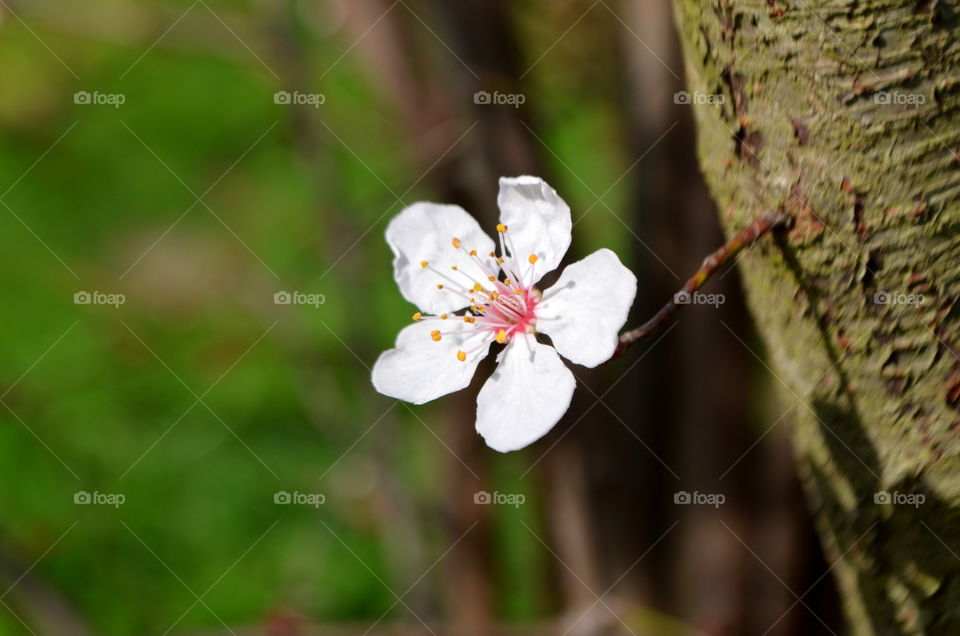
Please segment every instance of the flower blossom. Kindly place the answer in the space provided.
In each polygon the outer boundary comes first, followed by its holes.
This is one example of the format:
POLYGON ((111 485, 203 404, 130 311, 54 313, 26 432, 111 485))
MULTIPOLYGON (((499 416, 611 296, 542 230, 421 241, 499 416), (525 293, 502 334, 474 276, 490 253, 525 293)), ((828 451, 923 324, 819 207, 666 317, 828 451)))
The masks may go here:
POLYGON ((618 336, 635 296, 637 280, 610 249, 601 249, 565 268, 554 285, 543 292, 535 286, 544 275, 556 269, 571 243, 572 221, 569 207, 543 179, 526 176, 500 179, 498 243, 482 231, 477 221, 459 206, 420 202, 403 209, 389 224, 385 236, 394 254, 394 276, 404 298, 418 307, 413 323, 400 331, 394 348, 382 353, 372 370, 372 383, 379 393, 419 405, 468 386, 478 365, 494 342, 504 346, 497 356, 498 367, 480 390, 477 400, 476 429, 490 447, 501 452, 519 449, 546 435, 568 409, 576 382, 561 358, 591 368, 608 360, 616 350, 618 336), (542 343, 536 336, 549 335, 551 344, 542 343))

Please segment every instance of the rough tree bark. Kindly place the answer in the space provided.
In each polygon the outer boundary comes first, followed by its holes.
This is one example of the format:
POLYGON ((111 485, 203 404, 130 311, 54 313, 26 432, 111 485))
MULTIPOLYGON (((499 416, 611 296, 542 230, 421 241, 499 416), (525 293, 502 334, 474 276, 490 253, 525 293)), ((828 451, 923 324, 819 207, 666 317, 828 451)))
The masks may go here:
POLYGON ((960 29, 957 0, 678 0, 675 10, 684 50, 689 91, 726 97, 722 105, 692 103, 698 125, 700 162, 729 233, 738 230, 764 209, 779 209, 796 216, 795 228, 745 255, 741 269, 751 308, 765 341, 773 371, 781 380, 800 471, 843 597, 851 634, 960 634, 960 478, 958 412, 960 401, 960 137, 960 29), (876 492, 925 495, 919 506, 875 504, 876 492))

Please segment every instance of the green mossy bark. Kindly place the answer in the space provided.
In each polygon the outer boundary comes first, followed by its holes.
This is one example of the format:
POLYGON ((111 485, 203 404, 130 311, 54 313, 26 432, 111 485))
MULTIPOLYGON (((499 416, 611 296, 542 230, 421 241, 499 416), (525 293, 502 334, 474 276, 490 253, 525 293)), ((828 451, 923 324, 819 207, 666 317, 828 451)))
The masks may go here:
POLYGON ((689 92, 725 96, 722 105, 692 104, 698 124, 700 162, 729 232, 737 231, 764 209, 781 209, 795 216, 795 228, 747 254, 740 265, 748 298, 776 374, 783 383, 800 471, 841 590, 852 634, 960 634, 960 317, 960 26, 958 2, 875 0, 819 2, 680 0, 675 6, 684 50, 689 92), (920 506, 876 504, 875 492, 924 495, 920 506), (876 296, 886 291, 889 299, 919 301, 884 304, 876 296))

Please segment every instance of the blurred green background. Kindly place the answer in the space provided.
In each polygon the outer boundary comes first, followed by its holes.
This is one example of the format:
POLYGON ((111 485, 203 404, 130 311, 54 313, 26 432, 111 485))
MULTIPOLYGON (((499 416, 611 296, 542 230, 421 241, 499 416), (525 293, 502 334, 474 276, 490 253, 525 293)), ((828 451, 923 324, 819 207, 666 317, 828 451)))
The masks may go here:
MULTIPOLYGON (((367 369, 412 313, 392 282, 383 228, 404 203, 439 197, 424 180, 398 202, 397 196, 421 178, 412 137, 361 62, 343 23, 345 7, 325 3, 141 2, 116 0, 90 3, 8 2, 0 28, 0 127, 2 270, 3 394, 0 434, 2 548, 10 586, 34 562, 27 580, 48 589, 95 634, 162 633, 177 620, 174 631, 251 624, 288 611, 328 622, 377 618, 395 604, 388 586, 406 589, 396 572, 425 570, 451 543, 438 519, 451 450, 435 435, 434 407, 408 409, 372 392, 367 369), (273 295, 282 290, 325 295, 318 307, 273 304, 273 295), (277 491, 326 494, 323 506, 274 505, 277 491), (325 96, 319 108, 274 103, 278 90, 325 96), (75 292, 124 294, 120 307, 74 304, 75 292), (123 494, 122 506, 74 504, 78 491, 123 494), (123 105, 74 103, 77 91, 123 96, 123 105)), ((629 165, 600 94, 571 97, 557 67, 578 41, 571 37, 535 70, 549 143, 592 188, 604 188, 629 165)), ((496 524, 496 604, 507 619, 533 619, 549 611, 537 574, 548 554, 519 523, 496 524)), ((530 506, 492 511, 538 528, 535 487, 518 479, 531 460, 519 456, 494 457, 485 489, 526 493, 530 506)), ((21 634, 44 605, 22 581, 2 599, 13 612, 0 610, 0 633, 21 634)), ((630 245, 613 216, 598 212, 576 230, 586 249, 611 245, 625 257, 630 245)), ((586 184, 569 176, 554 184, 577 211, 594 203, 586 184)), ((552 41, 548 34, 531 32, 530 50, 545 50, 552 41)), ((606 196, 615 208, 623 196, 621 183, 606 196)), ((411 36, 426 43, 434 36, 423 26, 411 36)), ((537 29, 518 12, 521 29, 537 29)), ((476 128, 458 143, 470 148, 476 128)), ((439 593, 435 576, 422 586, 439 593)))

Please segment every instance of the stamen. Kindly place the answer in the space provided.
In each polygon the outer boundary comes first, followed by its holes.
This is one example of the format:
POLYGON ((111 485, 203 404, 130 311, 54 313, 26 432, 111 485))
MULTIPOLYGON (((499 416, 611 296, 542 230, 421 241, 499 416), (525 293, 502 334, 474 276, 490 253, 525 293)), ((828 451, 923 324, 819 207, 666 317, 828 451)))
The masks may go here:
MULTIPOLYGON (((469 250, 468 254, 473 261, 478 267, 484 276, 489 277, 494 273, 490 271, 487 263, 480 259, 477 255, 477 250, 469 250)), ((490 256, 493 256, 492 252, 490 256)))
POLYGON ((459 237, 451 237, 451 245, 474 263, 465 270, 461 266, 467 264, 459 259, 446 267, 437 268, 425 260, 420 262, 421 267, 435 273, 440 280, 437 284, 437 289, 463 297, 468 308, 465 312, 432 315, 416 312, 413 317, 414 321, 431 320, 463 319, 462 331, 456 328, 430 331, 432 341, 439 341, 445 336, 472 338, 478 331, 484 334, 482 347, 454 350, 458 360, 465 362, 484 346, 488 346, 492 340, 502 345, 512 341, 512 334, 530 332, 541 295, 526 282, 533 274, 539 255, 530 252, 524 259, 516 250, 507 226, 501 223, 497 225, 499 249, 489 252, 489 258, 479 256, 477 249, 467 249, 459 237))
MULTIPOLYGON (((452 266, 452 269, 465 278, 473 286, 465 291, 471 292, 476 291, 476 285, 480 285, 470 275, 463 271, 459 270, 457 266, 452 266)), ((486 273, 486 269, 483 265, 479 260, 480 259, 475 259, 482 270, 486 273)))
POLYGON ((505 234, 501 234, 502 249, 505 241, 505 246, 509 249, 510 261, 505 269, 508 274, 518 281, 518 286, 523 284, 523 279, 519 262, 519 255, 513 243, 510 235, 505 234))
POLYGON ((448 314, 436 315, 424 315, 419 312, 414 315, 414 321, 430 321, 445 320, 449 317, 448 314))
MULTIPOLYGON (((461 286, 461 284, 444 271, 442 271, 430 265, 426 261, 422 261, 421 265, 425 267, 442 279, 450 283, 450 286, 445 289, 454 293, 466 297, 468 291, 466 287, 461 286)), ((463 272, 458 270, 456 266, 452 268, 462 275, 467 276, 463 272)), ((446 288, 442 284, 438 284, 437 289, 442 290, 446 288)), ((468 280, 472 281, 468 276, 468 280)))
POLYGON ((457 359, 463 363, 466 359, 466 353, 463 351, 458 351, 457 354, 457 359))
POLYGON ((506 232, 506 226, 501 225, 504 229, 498 234, 500 246, 501 257, 497 258, 498 263, 505 274, 510 277, 516 280, 521 280, 519 274, 519 268, 515 266, 517 254, 506 232), (510 248, 508 257, 508 247, 510 248))
POLYGON ((535 264, 538 260, 538 256, 535 254, 530 254, 528 258, 530 265, 525 274, 523 280, 525 285, 532 287, 536 279, 535 270, 535 264), (529 283, 525 283, 528 277, 529 274, 529 283))
POLYGON ((526 307, 510 294, 511 289, 501 284, 500 286, 509 294, 505 296, 496 291, 491 294, 491 307, 505 315, 503 317, 511 322, 518 322, 524 318, 526 307))

